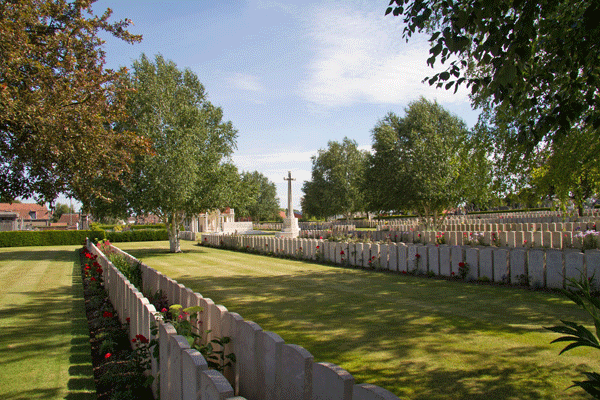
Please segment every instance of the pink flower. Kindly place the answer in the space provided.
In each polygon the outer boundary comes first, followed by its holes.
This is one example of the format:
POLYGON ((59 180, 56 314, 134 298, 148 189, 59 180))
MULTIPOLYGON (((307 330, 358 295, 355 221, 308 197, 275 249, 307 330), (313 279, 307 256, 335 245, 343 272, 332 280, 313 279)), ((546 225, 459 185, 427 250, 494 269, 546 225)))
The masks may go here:
POLYGON ((161 312, 166 313, 168 310, 165 308, 164 307, 161 311, 161 312))
POLYGON ((322 235, 321 237, 320 235, 319 239, 323 239, 322 235))

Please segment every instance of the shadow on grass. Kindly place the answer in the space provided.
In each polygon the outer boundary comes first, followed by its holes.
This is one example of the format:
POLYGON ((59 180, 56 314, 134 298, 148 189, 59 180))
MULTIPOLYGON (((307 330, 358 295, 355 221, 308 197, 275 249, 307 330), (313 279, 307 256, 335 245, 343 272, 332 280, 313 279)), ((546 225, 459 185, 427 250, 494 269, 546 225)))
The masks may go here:
MULTIPOLYGON (((510 287, 483 285, 343 267, 317 268, 310 262, 283 260, 292 272, 286 275, 280 275, 281 269, 271 274, 267 269, 277 259, 253 255, 193 247, 189 254, 194 257, 185 269, 176 268, 177 272, 172 278, 263 327, 280 334, 287 343, 299 344, 311 352, 317 361, 335 362, 350 371, 358 383, 367 382, 387 388, 402 398, 413 399, 530 399, 555 398, 568 384, 556 386, 556 377, 576 375, 584 367, 576 366, 566 368, 562 363, 547 362, 550 341, 555 338, 544 330, 543 326, 556 325, 561 318, 584 324, 589 324, 588 316, 559 295, 510 287), (210 267, 210 276, 197 276, 207 272, 203 253, 210 253, 210 261, 221 259, 227 276, 219 276, 218 265, 210 267), (259 271, 258 276, 248 272, 232 276, 239 264, 242 271, 259 271), (521 341, 516 339, 529 334, 535 334, 535 339, 521 341)), ((167 252, 149 248, 128 250, 131 255, 145 259, 154 250, 153 256, 164 256, 167 252)), ((580 391, 568 391, 570 398, 586 398, 580 391)), ((558 348, 552 357, 558 357, 558 348)))
MULTIPOLYGON (((2 399, 54 399, 61 393, 66 393, 66 399, 92 399, 96 398, 91 359, 91 351, 81 279, 81 269, 77 252, 49 248, 42 250, 37 249, 27 252, 20 251, 2 253, 2 258, 8 260, 51 260, 72 264, 72 268, 64 267, 65 273, 72 273, 72 285, 59 287, 50 282, 46 290, 29 291, 20 293, 26 297, 18 304, 4 304, 0 312, 0 319, 4 322, 0 340, 4 345, 0 347, 0 367, 8 377, 12 376, 11 369, 20 368, 24 365, 30 365, 34 371, 45 356, 55 358, 42 363, 67 371, 69 377, 64 387, 54 388, 37 388, 31 389, 30 382, 22 382, 23 390, 18 392, 4 392, 2 399), (69 354, 67 364, 61 364, 65 354, 69 354)), ((43 371, 39 371, 40 379, 43 375, 43 371)))
MULTIPOLYGON (((533 332, 544 332, 542 326, 555 325, 558 319, 551 303, 543 302, 549 296, 510 288, 484 287, 455 282, 425 280, 418 278, 379 274, 363 271, 345 275, 335 270, 331 272, 276 276, 202 277, 187 275, 174 277, 178 281, 262 326, 281 335, 286 342, 298 344, 308 349, 315 357, 315 361, 327 361, 356 366, 350 370, 358 382, 370 382, 389 389, 402 397, 406 397, 402 387, 424 387, 425 391, 407 397, 417 399, 534 399, 547 398, 545 393, 553 377, 564 374, 563 366, 544 365, 541 369, 536 361, 543 358, 551 338, 542 345, 532 344, 506 350, 485 350, 485 343, 474 349, 461 345, 461 338, 473 337, 477 340, 492 340, 496 337, 514 337, 533 332), (487 367, 475 370, 442 362, 443 367, 433 368, 425 362, 420 367, 401 362, 413 359, 414 348, 437 360, 460 354, 461 358, 487 367), (357 366, 356 351, 361 354, 379 354, 357 366), (390 365, 399 365, 398 369, 390 370, 390 365), (428 370, 421 374, 409 371, 428 370)), ((571 307, 560 311, 565 318, 585 317, 571 307)))

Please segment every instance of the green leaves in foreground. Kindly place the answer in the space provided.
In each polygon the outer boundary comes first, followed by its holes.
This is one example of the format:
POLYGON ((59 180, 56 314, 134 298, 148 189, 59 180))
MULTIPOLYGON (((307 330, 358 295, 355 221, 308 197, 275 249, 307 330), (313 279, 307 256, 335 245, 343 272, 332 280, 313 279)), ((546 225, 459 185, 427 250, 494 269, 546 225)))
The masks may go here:
MULTIPOLYGON (((600 344, 598 340, 598 336, 600 331, 600 299, 591 291, 591 285, 593 281, 593 277, 588 280, 582 273, 579 280, 569 279, 569 286, 570 290, 563 290, 563 292, 568 298, 588 312, 592 316, 596 330, 596 335, 583 326, 573 322, 561 320, 564 325, 550 327, 546 327, 548 330, 566 335, 553 340, 551 343, 562 342, 570 342, 559 354, 563 353, 577 347, 589 347, 600 349, 600 344)), ((596 399, 600 399, 600 374, 593 372, 585 372, 583 374, 589 379, 585 381, 575 381, 571 387, 579 386, 596 399)))

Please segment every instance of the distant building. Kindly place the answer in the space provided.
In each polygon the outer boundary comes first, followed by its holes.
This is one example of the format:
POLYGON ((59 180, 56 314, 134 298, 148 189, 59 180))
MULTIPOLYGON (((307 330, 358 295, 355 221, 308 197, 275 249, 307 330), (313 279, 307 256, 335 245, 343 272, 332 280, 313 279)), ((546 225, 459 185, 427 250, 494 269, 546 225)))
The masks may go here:
POLYGON ((53 228, 59 229, 78 230, 84 230, 89 229, 89 220, 87 215, 79 213, 68 213, 62 214, 58 222, 51 224, 53 228))
MULTIPOLYGON (((146 225, 157 224, 162 222, 159 217, 153 214, 148 214, 140 216, 136 216, 134 220, 134 223, 138 225, 146 225)), ((131 220, 128 220, 128 224, 129 222, 131 220)))
POLYGON ((0 203, 0 231, 26 230, 41 229, 49 227, 51 222, 51 215, 48 209, 45 205, 40 205, 36 203, 0 203))
POLYGON ((184 230, 194 232, 223 232, 224 229, 223 224, 229 222, 235 222, 235 214, 234 209, 228 207, 223 210, 216 209, 206 213, 197 214, 190 218, 187 218, 184 224, 185 225, 184 230))

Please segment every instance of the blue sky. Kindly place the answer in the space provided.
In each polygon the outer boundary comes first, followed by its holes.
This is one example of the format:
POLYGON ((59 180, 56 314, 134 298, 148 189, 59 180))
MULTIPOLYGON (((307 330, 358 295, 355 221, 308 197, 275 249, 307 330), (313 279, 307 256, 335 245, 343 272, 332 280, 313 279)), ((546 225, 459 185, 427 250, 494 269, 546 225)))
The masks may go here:
POLYGON ((327 147, 328 141, 341 141, 346 135, 365 149, 371 144, 371 129, 389 110, 401 115, 408 104, 422 96, 438 102, 473 126, 478 114, 471 110, 466 89, 455 93, 433 88, 420 81, 435 71, 426 65, 429 47, 425 37, 416 37, 408 44, 401 38, 403 26, 399 18, 384 15, 388 0, 312 0, 296 1, 246 0, 191 0, 163 1, 141 0, 100 0, 93 4, 94 13, 101 14, 107 7, 113 10, 113 20, 128 18, 134 23, 129 32, 144 35, 141 43, 132 45, 110 38, 106 41, 107 67, 129 66, 143 53, 150 57, 160 54, 176 63, 180 69, 189 68, 198 75, 212 103, 223 108, 225 119, 231 121, 238 131, 237 149, 232 159, 240 170, 261 172, 277 185, 281 206, 287 205, 287 184, 283 179, 289 170, 296 179, 293 186, 293 204, 299 209, 302 183, 310 178, 311 165, 310 156, 327 147))

